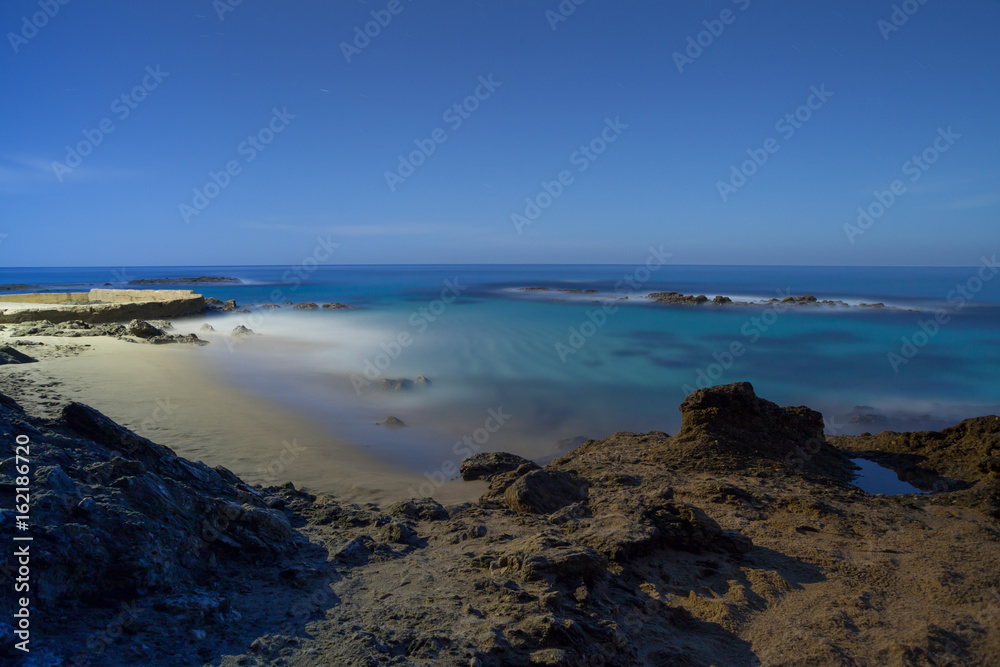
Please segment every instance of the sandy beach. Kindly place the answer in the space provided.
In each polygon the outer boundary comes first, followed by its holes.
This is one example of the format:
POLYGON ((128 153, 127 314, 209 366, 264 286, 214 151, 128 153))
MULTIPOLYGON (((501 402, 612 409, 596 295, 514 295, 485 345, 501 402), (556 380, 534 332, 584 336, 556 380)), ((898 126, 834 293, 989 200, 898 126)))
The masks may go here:
MULTIPOLYGON (((0 391, 17 397, 31 414, 54 417, 65 402, 76 401, 93 407, 141 435, 173 449, 179 456, 225 467, 252 484, 273 485, 288 483, 358 502, 393 502, 407 497, 428 480, 366 453, 361 446, 348 443, 304 416, 243 391, 213 376, 201 361, 207 349, 186 345, 149 345, 102 337, 70 338, 42 336, 11 339, 8 331, 0 331, 0 344, 8 345, 17 340, 44 343, 17 348, 38 359, 39 363, 4 367, 0 372, 0 391)), ((454 480, 435 487, 433 496, 441 502, 461 502, 477 498, 486 486, 454 480)), ((225 345, 218 336, 211 345, 225 345)))

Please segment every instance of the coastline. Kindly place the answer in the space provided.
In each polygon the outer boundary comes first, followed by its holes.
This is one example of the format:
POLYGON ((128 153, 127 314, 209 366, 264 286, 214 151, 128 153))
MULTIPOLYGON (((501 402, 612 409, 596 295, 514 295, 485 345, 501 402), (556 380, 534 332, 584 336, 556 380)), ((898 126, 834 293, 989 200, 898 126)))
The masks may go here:
MULTIPOLYGON (((169 447, 183 457, 226 467, 248 482, 266 485, 292 481, 295 485, 358 502, 393 502, 408 497, 427 480, 347 442, 306 416, 233 386, 211 373, 198 359, 205 349, 187 345, 144 345, 100 336, 77 338, 30 336, 12 339, 7 331, 0 331, 0 345, 11 345, 16 339, 44 343, 17 348, 38 359, 38 363, 6 367, 0 378, 0 391, 16 398, 32 415, 51 417, 55 408, 73 400, 93 407, 142 436, 169 447)), ((442 503, 474 500, 482 491, 478 486, 451 479, 435 489, 433 496, 442 503)))

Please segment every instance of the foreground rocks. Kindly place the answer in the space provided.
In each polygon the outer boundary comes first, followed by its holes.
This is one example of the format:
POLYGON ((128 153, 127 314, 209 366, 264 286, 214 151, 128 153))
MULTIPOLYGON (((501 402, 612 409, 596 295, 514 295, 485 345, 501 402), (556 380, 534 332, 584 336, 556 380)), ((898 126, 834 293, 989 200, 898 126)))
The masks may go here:
MULTIPOLYGON (((32 321, 9 327, 5 333, 12 338, 32 336, 46 336, 72 338, 106 336, 133 342, 140 342, 152 344, 164 344, 185 343, 195 345, 207 345, 208 342, 198 338, 195 334, 170 334, 165 330, 145 320, 134 319, 127 324, 93 324, 79 320, 54 323, 46 321, 32 321)), ((160 326, 172 327, 169 323, 161 322, 160 326)))
MULTIPOLYGON (((929 484, 945 476, 949 455, 934 456, 931 434, 895 434, 827 442, 817 414, 806 408, 781 408, 756 396, 748 383, 696 391, 682 404, 683 426, 678 435, 620 433, 582 445, 546 467, 507 453, 480 453, 462 463, 462 477, 489 483, 479 502, 445 507, 430 499, 409 499, 385 507, 352 504, 286 486, 265 488, 246 485, 225 469, 188 461, 118 425, 87 406, 70 404, 51 422, 29 418, 10 398, 0 396, 0 428, 8 441, 17 432, 31 437, 35 484, 32 512, 39 583, 37 660, 108 665, 610 665, 995 664, 1000 649, 1000 525, 962 490, 896 497, 870 496, 849 484, 853 451, 887 451, 910 436, 929 484)), ((957 455, 969 490, 995 478, 996 422, 961 424, 938 441, 957 455)), ((12 506, 12 459, 0 461, 0 497, 12 506)), ((6 618, 12 601, 5 596, 0 601, 6 618)))

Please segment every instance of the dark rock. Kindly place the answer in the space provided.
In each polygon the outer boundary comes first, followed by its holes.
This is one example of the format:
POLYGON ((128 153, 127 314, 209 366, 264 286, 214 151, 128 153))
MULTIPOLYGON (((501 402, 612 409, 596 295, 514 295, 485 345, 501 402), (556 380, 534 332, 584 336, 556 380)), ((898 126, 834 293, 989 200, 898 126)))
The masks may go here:
POLYGON ((699 305, 709 300, 705 295, 699 295, 695 296, 682 294, 677 292, 658 292, 649 294, 647 297, 657 303, 688 305, 699 305))
POLYGON ((140 320, 132 320, 126 327, 126 334, 143 339, 148 339, 165 335, 164 331, 154 326, 148 322, 140 320))
POLYGON ((401 420, 393 416, 389 416, 381 424, 391 428, 401 428, 407 425, 401 420))
POLYGON ((294 309, 312 310, 320 307, 316 303, 308 302, 305 303, 299 303, 294 306, 294 309))
POLYGON ((337 310, 348 309, 353 309, 353 306, 335 302, 322 305, 322 309, 333 309, 337 310))
POLYGON ((462 479, 466 481, 481 480, 488 480, 495 475, 515 470, 524 465, 533 466, 534 470, 540 468, 531 461, 520 456, 504 452, 484 452, 475 454, 461 462, 460 469, 462 479))
POLYGON ((750 382, 740 382, 696 390, 681 403, 682 427, 673 440, 674 452, 686 449, 688 454, 708 457, 723 454, 736 459, 758 463, 763 459, 781 462, 815 473, 847 480, 851 478, 851 465, 846 457, 827 442, 824 435, 824 422, 821 414, 803 406, 782 408, 771 402, 757 397, 750 382))
POLYGON ((430 498, 423 498, 417 499, 412 499, 395 503, 386 508, 385 513, 391 515, 419 521, 419 520, 434 521, 445 520, 449 516, 447 510, 439 503, 430 498))
POLYGON ((222 310, 227 311, 235 311, 238 307, 237 303, 235 299, 231 299, 224 302, 222 306, 222 310))
POLYGON ((504 493, 504 501, 508 508, 519 513, 548 514, 572 503, 587 500, 587 481, 564 471, 535 470, 521 476, 508 486, 504 493))
POLYGON ((0 365, 33 363, 37 362, 37 360, 23 353, 11 346, 0 347, 0 365))
POLYGON ((247 337, 257 335, 257 334, 247 327, 243 325, 239 325, 234 328, 231 335, 238 337, 247 337))
POLYGON ((713 299, 713 303, 717 305, 722 305, 732 303, 732 299, 728 297, 719 295, 713 299))

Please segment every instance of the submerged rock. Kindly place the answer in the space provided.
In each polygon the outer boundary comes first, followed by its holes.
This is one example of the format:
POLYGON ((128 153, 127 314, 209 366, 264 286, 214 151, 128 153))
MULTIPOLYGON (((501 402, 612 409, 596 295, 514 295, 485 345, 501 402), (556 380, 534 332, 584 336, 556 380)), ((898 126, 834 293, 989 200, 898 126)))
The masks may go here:
POLYGON ((241 337, 247 337, 257 335, 255 332, 244 325, 239 325, 234 328, 231 334, 232 336, 241 337))

